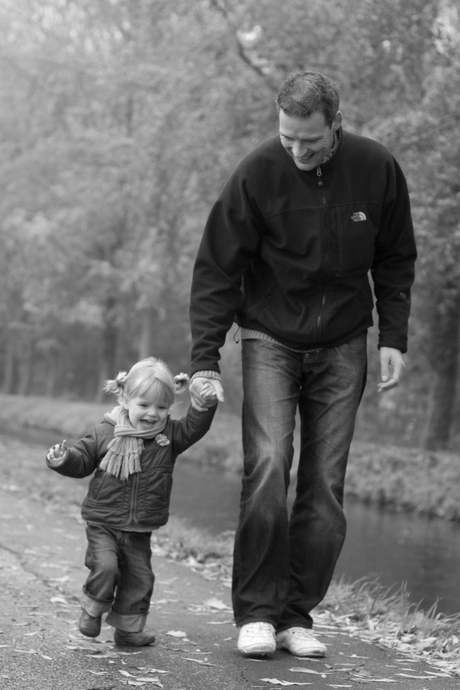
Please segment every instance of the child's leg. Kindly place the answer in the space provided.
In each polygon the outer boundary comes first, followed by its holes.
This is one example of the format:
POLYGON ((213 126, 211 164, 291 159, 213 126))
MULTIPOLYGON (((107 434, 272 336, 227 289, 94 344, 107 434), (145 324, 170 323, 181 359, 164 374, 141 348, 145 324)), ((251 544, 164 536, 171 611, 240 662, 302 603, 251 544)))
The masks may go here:
POLYGON ((117 542, 117 535, 121 533, 98 524, 87 523, 86 530, 88 544, 85 563, 90 572, 83 588, 82 607, 91 617, 98 617, 110 610, 115 594, 115 589, 120 578, 119 561, 119 548, 117 542))
POLYGON ((143 630, 149 609, 151 597, 153 592, 154 578, 151 566, 151 552, 150 541, 151 533, 141 532, 119 532, 118 546, 120 550, 119 569, 120 574, 115 599, 109 614, 106 618, 106 622, 121 631, 130 632, 139 632, 143 630))

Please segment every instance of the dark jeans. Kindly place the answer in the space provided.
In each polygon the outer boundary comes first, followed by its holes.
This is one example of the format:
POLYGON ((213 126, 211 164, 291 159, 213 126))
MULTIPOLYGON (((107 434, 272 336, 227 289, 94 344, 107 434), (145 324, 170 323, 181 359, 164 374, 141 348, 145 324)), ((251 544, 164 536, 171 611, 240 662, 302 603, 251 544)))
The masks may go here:
POLYGON ((119 629, 130 632, 135 632, 143 630, 148 612, 154 584, 154 577, 151 566, 150 532, 127 532, 92 523, 87 523, 86 530, 88 544, 85 562, 90 572, 83 589, 82 607, 89 615, 96 616, 109 612, 105 622, 119 629))
POLYGON ((233 585, 233 606, 237 625, 258 621, 271 622, 278 632, 292 626, 312 628, 311 611, 325 596, 345 538, 346 524, 342 506, 346 467, 357 411, 365 385, 367 366, 366 338, 364 334, 341 346, 301 354, 262 340, 242 340, 244 402, 243 407, 243 433, 244 467, 239 524, 235 539, 233 585), (293 438, 297 408, 300 416, 300 457, 297 475, 296 498, 289 518, 286 499, 293 456, 293 438))

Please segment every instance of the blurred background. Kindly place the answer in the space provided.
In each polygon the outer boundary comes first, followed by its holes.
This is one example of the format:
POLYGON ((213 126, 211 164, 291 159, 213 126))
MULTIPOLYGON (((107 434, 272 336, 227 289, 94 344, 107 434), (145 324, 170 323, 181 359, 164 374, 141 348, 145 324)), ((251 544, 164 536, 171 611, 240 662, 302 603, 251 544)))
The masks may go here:
MULTIPOLYGON (((370 381, 361 410, 357 433, 363 440, 383 437, 402 446, 455 450, 460 436, 459 406, 460 234, 460 22, 458 0, 221 0, 0 0, 0 385, 4 394, 45 396, 102 403, 101 383, 146 355, 164 357, 175 373, 189 370, 190 343, 188 305, 192 265, 209 209, 235 164, 259 142, 278 131, 274 99, 280 82, 292 71, 305 68, 323 71, 340 85, 345 128, 380 140, 397 156, 409 181, 419 252, 405 385, 384 396, 377 396, 378 359, 373 331, 370 335, 370 381)), ((231 334, 222 354, 227 413, 240 409, 239 349, 231 334)))

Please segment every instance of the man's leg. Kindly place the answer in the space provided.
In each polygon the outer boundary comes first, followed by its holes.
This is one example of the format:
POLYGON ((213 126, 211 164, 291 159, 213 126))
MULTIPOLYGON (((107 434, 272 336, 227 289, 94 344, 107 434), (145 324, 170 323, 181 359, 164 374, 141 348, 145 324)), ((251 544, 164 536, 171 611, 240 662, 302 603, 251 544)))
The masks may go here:
POLYGON ((363 335, 340 347, 326 349, 305 356, 302 373, 302 390, 299 403, 301 419, 301 446, 296 495, 290 521, 290 548, 291 580, 285 608, 278 626, 278 632, 294 626, 312 628, 311 611, 325 596, 345 538, 346 522, 342 507, 345 475, 349 449, 353 434, 356 415, 364 388, 366 375, 366 339, 363 335))
POLYGON ((292 445, 301 371, 302 357, 279 346, 260 340, 244 340, 242 344, 243 360, 243 386, 244 392, 243 423, 244 470, 239 523, 235 540, 233 583, 233 602, 236 624, 240 626, 255 622, 271 623, 276 629, 287 595, 289 584, 289 546, 286 498, 293 453, 292 445))

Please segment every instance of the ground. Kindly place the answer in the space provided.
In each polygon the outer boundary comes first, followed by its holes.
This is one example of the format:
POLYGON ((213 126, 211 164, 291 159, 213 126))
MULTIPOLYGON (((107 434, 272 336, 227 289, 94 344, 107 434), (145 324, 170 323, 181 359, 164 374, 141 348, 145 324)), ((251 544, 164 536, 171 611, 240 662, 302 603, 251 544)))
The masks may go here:
POLYGON ((156 631, 157 641, 154 646, 138 650, 116 647, 113 642, 113 630, 105 624, 97 641, 82 637, 78 630, 79 598, 87 572, 84 566, 85 539, 83 524, 74 506, 49 502, 31 478, 30 491, 25 476, 37 466, 29 458, 44 449, 0 439, 0 468, 3 478, 0 482, 0 690, 112 690, 125 687, 162 687, 168 690, 243 690, 251 688, 279 688, 292 685, 315 688, 357 688, 371 682, 373 690, 393 684, 402 690, 447 689, 459 687, 459 678, 411 655, 404 655, 356 635, 353 628, 328 619, 326 614, 317 616, 315 630, 328 647, 327 658, 319 660, 298 659, 280 650, 271 659, 253 660, 242 657, 236 650, 237 630, 233 624, 228 580, 194 568, 193 559, 186 563, 176 563, 159 547, 154 545, 153 566, 156 576, 155 590, 147 629, 156 631))

